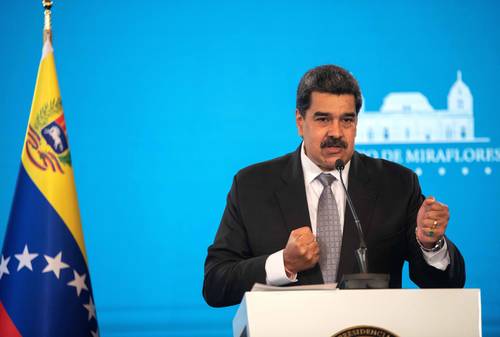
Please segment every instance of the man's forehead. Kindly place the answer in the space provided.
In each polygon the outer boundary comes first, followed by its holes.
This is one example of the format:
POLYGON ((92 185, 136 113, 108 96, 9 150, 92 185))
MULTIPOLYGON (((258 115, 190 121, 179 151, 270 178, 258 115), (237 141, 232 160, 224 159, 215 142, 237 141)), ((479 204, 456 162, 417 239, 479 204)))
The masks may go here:
POLYGON ((336 94, 317 92, 312 92, 311 98, 310 105, 330 106, 334 107, 335 106, 344 106, 355 107, 355 99, 354 95, 350 94, 336 94))
POLYGON ((318 117, 324 116, 325 117, 337 117, 351 115, 356 115, 355 98, 353 94, 336 94, 313 91, 311 95, 311 99, 309 107, 305 112, 305 116, 318 117))

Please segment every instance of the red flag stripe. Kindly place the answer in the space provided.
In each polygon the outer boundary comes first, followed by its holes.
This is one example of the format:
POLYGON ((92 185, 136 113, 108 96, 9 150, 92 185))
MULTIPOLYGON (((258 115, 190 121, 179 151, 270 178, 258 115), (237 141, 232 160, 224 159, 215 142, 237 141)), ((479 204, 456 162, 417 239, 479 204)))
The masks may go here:
POLYGON ((0 336, 5 337, 22 337, 22 336, 19 332, 14 324, 10 318, 1 301, 0 303, 0 336))

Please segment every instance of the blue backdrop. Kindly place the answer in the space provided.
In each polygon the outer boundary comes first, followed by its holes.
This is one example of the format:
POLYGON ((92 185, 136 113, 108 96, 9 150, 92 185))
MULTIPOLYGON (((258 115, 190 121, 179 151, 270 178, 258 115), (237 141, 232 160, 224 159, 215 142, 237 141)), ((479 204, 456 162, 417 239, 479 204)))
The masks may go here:
MULTIPOLYGON (((461 249, 467 264, 467 287, 481 288, 484 336, 500 335, 500 303, 498 258, 500 165, 498 95, 500 29, 498 25, 499 2, 495 1, 251 1, 55 1, 53 13, 54 45, 58 72, 66 116, 91 274, 102 336, 229 336, 235 308, 211 309, 204 302, 201 295, 204 255, 214 236, 224 207, 226 194, 237 169, 293 151, 300 142, 294 123, 295 90, 302 73, 314 66, 328 62, 345 66, 359 79, 368 111, 379 111, 385 96, 391 92, 422 92, 435 110, 446 110, 448 93, 460 71, 473 96, 475 138, 467 141, 391 143, 358 147, 372 155, 392 158, 418 171, 423 189, 449 205, 452 213, 448 234, 461 249), (456 150, 461 160, 439 157, 438 151, 456 150), (196 191, 196 206, 186 200, 196 191)), ((41 49, 43 16, 40 1, 12 1, 0 11, 1 51, 0 112, 2 121, 0 143, 0 234, 3 239, 13 195, 41 49)))

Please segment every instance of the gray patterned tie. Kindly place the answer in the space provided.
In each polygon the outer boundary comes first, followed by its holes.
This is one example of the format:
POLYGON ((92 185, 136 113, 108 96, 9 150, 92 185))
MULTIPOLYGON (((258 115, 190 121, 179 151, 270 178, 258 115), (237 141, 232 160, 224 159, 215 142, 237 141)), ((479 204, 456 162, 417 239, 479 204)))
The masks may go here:
POLYGON ((325 283, 334 283, 336 280, 336 276, 341 247, 342 235, 338 210, 336 201, 330 186, 336 178, 333 175, 322 173, 317 178, 324 187, 319 199, 317 215, 317 228, 316 235, 320 250, 320 259, 319 261, 323 277, 325 283))

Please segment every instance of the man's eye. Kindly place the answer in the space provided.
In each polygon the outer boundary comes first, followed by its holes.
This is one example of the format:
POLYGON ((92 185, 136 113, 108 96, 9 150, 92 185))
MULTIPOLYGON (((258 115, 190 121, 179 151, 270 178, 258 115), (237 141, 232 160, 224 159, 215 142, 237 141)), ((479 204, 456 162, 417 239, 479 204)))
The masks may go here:
POLYGON ((355 122, 355 118, 353 117, 345 117, 341 119, 341 122, 345 125, 351 125, 355 122))
POLYGON ((316 121, 322 122, 326 122, 328 121, 328 117, 316 117, 316 121))

